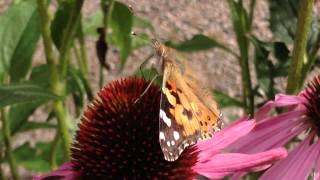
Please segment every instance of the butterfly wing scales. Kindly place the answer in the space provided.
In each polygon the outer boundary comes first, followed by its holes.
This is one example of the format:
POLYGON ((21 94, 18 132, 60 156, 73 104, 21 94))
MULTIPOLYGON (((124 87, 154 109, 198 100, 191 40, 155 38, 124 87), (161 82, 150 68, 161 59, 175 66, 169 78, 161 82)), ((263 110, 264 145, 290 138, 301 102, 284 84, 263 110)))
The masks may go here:
POLYGON ((218 128, 220 114, 218 110, 215 102, 212 98, 207 89, 199 85, 197 79, 196 79, 192 70, 185 62, 177 61, 175 51, 160 44, 156 48, 157 54, 161 57, 163 68, 163 80, 161 100, 159 126, 159 140, 165 159, 171 161, 176 160, 185 148, 195 143, 200 139, 206 139, 212 136, 213 134, 218 128))
MULTIPOLYGON (((190 145, 195 143, 199 138, 201 136, 199 128, 199 124, 195 121, 190 121, 192 117, 191 106, 187 104, 187 97, 183 94, 181 92, 180 88, 175 86, 174 81, 174 74, 170 72, 166 72, 164 76, 163 83, 162 93, 161 98, 160 113, 159 128, 159 137, 160 143, 164 156, 166 160, 172 161, 176 160, 185 148, 190 145)), ((171 71, 168 67, 165 71, 171 71)))

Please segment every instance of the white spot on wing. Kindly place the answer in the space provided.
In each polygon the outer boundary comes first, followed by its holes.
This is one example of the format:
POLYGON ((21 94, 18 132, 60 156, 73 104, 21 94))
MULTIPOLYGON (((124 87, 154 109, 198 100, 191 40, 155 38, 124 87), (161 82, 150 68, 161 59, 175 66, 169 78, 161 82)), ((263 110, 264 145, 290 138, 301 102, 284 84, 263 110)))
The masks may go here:
POLYGON ((170 141, 167 141, 167 146, 170 147, 171 146, 170 141))
POLYGON ((160 132, 159 135, 159 139, 161 140, 165 140, 165 136, 163 132, 160 132))
POLYGON ((162 110, 160 108, 160 117, 165 123, 168 127, 171 127, 171 119, 167 117, 166 113, 162 110))
POLYGON ((173 146, 175 145, 175 141, 172 140, 171 143, 172 147, 173 146))
POLYGON ((173 131, 173 135, 175 140, 177 141, 180 137, 179 133, 177 131, 173 131))

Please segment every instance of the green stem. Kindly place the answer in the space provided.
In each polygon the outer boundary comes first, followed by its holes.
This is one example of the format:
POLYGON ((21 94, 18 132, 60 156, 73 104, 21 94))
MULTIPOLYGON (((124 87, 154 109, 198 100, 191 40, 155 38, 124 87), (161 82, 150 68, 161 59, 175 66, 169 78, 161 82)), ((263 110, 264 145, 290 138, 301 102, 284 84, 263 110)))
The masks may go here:
POLYGON ((241 69, 242 84, 243 96, 243 104, 248 114, 253 114, 254 110, 254 96, 252 88, 250 72, 249 65, 249 57, 248 55, 249 43, 248 39, 246 35, 249 32, 247 20, 245 15, 245 11, 242 5, 242 1, 236 2, 234 0, 230 0, 228 1, 231 11, 231 16, 233 24, 233 28, 236 34, 237 41, 240 51, 240 57, 239 62, 241 69))
POLYGON ((51 144, 52 146, 50 152, 50 161, 51 169, 53 170, 57 168, 56 157, 56 153, 58 145, 60 139, 59 134, 60 134, 58 130, 56 134, 56 135, 52 143, 51 144))
POLYGON ((79 24, 78 39, 78 40, 80 48, 80 53, 79 64, 80 70, 84 77, 87 79, 89 78, 89 73, 87 59, 87 55, 86 51, 85 42, 84 36, 82 28, 82 23, 80 20, 79 24))
POLYGON ((103 14, 104 14, 103 19, 103 26, 105 30, 105 34, 107 35, 108 22, 109 22, 112 14, 114 4, 114 0, 101 0, 101 6, 103 14))
POLYGON ((81 17, 79 23, 78 40, 80 48, 80 55, 78 59, 80 70, 84 78, 84 82, 88 98, 91 101, 93 99, 93 95, 92 90, 90 86, 89 79, 90 78, 89 74, 88 61, 87 57, 85 41, 82 26, 81 17))
MULTIPOLYGON (((50 30, 51 21, 49 13, 47 7, 47 1, 41 0, 37 0, 41 19, 41 27, 46 58, 49 69, 49 78, 51 89, 53 93, 59 96, 64 96, 64 86, 63 82, 59 80, 56 66, 54 62, 52 46, 53 43, 51 37, 51 28, 50 30)), ((64 152, 69 159, 70 151, 71 138, 68 131, 67 122, 67 114, 64 106, 62 100, 57 100, 53 102, 53 107, 58 123, 58 128, 61 133, 63 144, 63 148, 64 152)))
POLYGON ((20 179, 17 168, 17 166, 13 153, 10 138, 11 133, 10 132, 10 127, 8 115, 8 108, 2 108, 1 111, 2 122, 3 136, 5 147, 5 153, 8 160, 8 161, 12 176, 12 178, 16 180, 20 179))
POLYGON ((306 77, 308 72, 310 72, 312 68, 316 62, 316 57, 318 50, 319 52, 320 46, 320 33, 319 33, 314 47, 311 50, 309 55, 307 59, 308 60, 306 65, 303 68, 301 81, 303 82, 301 83, 302 85, 306 77))
POLYGON ((297 25, 294 43, 292 61, 289 68, 289 72, 286 92, 289 94, 296 94, 299 90, 302 85, 302 73, 304 60, 307 58, 306 55, 306 48, 308 37, 308 33, 310 29, 310 26, 312 18, 312 14, 314 2, 314 0, 301 0, 299 6, 299 12, 297 25))
POLYGON ((99 69, 99 88, 101 89, 103 87, 104 83, 104 77, 103 73, 104 67, 101 65, 99 69))
POLYGON ((250 2, 249 17, 249 21, 248 19, 250 27, 251 28, 254 16, 255 7, 256 3, 256 0, 251 0, 250 2))
MULTIPOLYGON (((114 4, 114 0, 101 0, 100 5, 101 9, 103 13, 103 28, 105 36, 105 42, 107 43, 108 24, 109 20, 110 20, 114 4)), ((104 84, 104 78, 103 73, 104 69, 102 65, 100 65, 99 78, 99 87, 102 88, 104 84)))
POLYGON ((66 76, 68 64, 68 58, 71 42, 76 32, 78 23, 79 23, 80 18, 81 10, 84 0, 76 0, 73 5, 73 7, 71 11, 70 17, 69 17, 67 25, 63 34, 63 36, 60 49, 59 48, 60 55, 59 62, 61 66, 61 77, 63 78, 66 76))
POLYGON ((4 180, 4 172, 0 163, 0 180, 4 180))

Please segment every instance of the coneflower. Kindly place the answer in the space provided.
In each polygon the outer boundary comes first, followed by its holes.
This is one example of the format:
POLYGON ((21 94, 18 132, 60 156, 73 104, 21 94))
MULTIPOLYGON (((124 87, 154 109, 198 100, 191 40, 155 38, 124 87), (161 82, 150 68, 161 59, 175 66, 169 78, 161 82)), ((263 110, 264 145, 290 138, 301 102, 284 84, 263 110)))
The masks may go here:
POLYGON ((262 168, 286 156, 286 152, 283 148, 279 148, 254 154, 225 153, 223 152, 226 147, 241 137, 249 133, 255 126, 255 121, 249 120, 245 120, 237 122, 227 127, 216 133, 212 139, 205 141, 201 141, 194 145, 187 148, 175 162, 169 162, 164 159, 159 142, 159 121, 160 87, 153 85, 150 86, 150 82, 136 79, 125 79, 120 81, 116 81, 101 90, 98 95, 85 112, 79 126, 72 149, 71 162, 63 165, 62 168, 43 176, 38 176, 33 179, 55 178, 56 177, 64 179, 193 179, 202 176, 215 179, 222 178, 235 172, 245 172, 262 168), (142 93, 148 88, 147 93, 142 93))
POLYGON ((290 146, 292 150, 287 157, 277 163, 264 173, 260 179, 298 179, 296 180, 306 179, 310 176, 316 179, 320 179, 320 143, 319 139, 320 133, 320 75, 318 75, 309 84, 305 89, 296 96, 280 94, 276 96, 274 101, 269 101, 255 114, 255 118, 258 122, 256 126, 247 136, 242 138, 232 146, 235 152, 244 153, 252 153, 264 151, 273 148, 286 145, 291 142, 290 146), (276 115, 272 115, 273 110, 277 108, 285 108, 282 113, 276 115))

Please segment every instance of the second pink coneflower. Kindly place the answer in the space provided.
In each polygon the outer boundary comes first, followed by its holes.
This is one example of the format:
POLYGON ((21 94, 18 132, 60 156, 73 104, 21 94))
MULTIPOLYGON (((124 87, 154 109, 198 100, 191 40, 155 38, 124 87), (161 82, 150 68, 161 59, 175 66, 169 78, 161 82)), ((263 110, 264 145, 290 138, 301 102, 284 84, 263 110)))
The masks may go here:
POLYGON ((313 79, 313 80, 298 96, 278 94, 274 100, 267 103, 256 113, 254 118, 258 121, 257 125, 247 136, 242 138, 232 146, 235 151, 241 153, 253 153, 267 150, 273 148, 283 146, 291 142, 290 147, 291 151, 287 158, 282 160, 277 163, 262 175, 261 179, 306 179, 311 176, 315 179, 320 179, 320 143, 319 139, 320 133, 320 74, 313 79), (280 110, 276 108, 284 108, 280 114, 276 115, 271 115, 274 110, 280 110))

